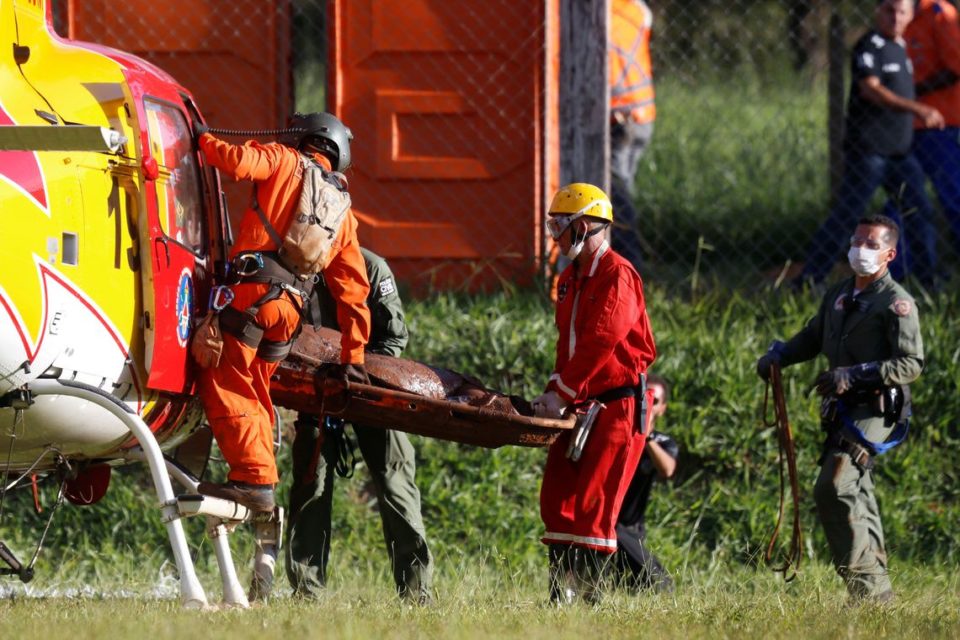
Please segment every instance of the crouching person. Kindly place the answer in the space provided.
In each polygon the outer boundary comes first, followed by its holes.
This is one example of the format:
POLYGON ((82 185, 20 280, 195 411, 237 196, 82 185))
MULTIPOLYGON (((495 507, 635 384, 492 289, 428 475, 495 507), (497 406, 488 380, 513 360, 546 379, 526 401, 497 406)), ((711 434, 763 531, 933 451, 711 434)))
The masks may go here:
POLYGON ((571 263, 559 277, 555 317, 558 331, 555 366, 544 393, 533 401, 538 417, 558 418, 593 401, 603 404, 581 451, 571 445, 571 433, 560 436, 549 449, 541 491, 541 515, 546 531, 541 541, 549 546, 549 584, 552 603, 569 604, 577 595, 592 603, 600 598, 600 575, 607 560, 617 549, 616 523, 626 491, 644 448, 643 413, 647 401, 643 375, 657 354, 646 310, 641 279, 632 265, 610 248, 604 234, 613 219, 611 203, 601 188, 577 182, 556 192, 549 211, 548 231, 571 263))

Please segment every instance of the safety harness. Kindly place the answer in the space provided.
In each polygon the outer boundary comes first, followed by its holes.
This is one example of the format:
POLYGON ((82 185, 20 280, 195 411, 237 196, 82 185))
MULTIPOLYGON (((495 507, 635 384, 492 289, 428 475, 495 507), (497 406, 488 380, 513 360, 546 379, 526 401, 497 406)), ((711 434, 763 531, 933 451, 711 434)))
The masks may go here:
MULTIPOLYGON (((277 362, 286 358, 302 329, 302 320, 313 289, 321 276, 316 272, 325 261, 312 256, 310 270, 301 273, 281 254, 286 250, 289 259, 292 239, 289 230, 286 238, 282 238, 259 205, 256 183, 253 188, 251 207, 271 239, 278 246, 278 251, 241 253, 233 259, 227 278, 227 287, 248 282, 271 285, 266 293, 246 309, 240 310, 226 303, 219 308, 221 329, 257 351, 257 356, 266 362, 277 362), (284 295, 288 297, 298 310, 300 322, 290 340, 274 341, 263 338, 265 329, 256 322, 256 316, 263 305, 284 295)), ((318 199, 322 187, 315 184, 303 184, 300 204, 292 226, 317 226, 327 240, 324 246, 310 248, 325 254, 337 233, 345 215, 344 207, 349 208, 348 185, 346 178, 340 173, 323 171, 314 161, 301 155, 296 175, 315 181, 321 180, 344 196, 342 201, 330 202, 328 197, 321 202, 303 202, 305 197, 309 200, 318 199), (323 212, 324 216, 316 215, 312 211, 323 212), (304 211, 305 207, 311 209, 309 215, 304 211)), ((317 242, 315 237, 303 241, 317 242)))
POLYGON ((827 447, 835 447, 850 455, 856 464, 868 470, 872 469, 875 463, 875 456, 884 454, 902 443, 909 433, 909 420, 912 414, 912 405, 909 385, 890 385, 869 392, 849 393, 839 397, 828 399, 822 411, 822 417, 828 430, 827 447), (885 440, 877 442, 869 440, 849 416, 849 407, 869 405, 875 408, 875 413, 897 421, 894 428, 885 440))
POLYGON ((294 305, 302 318, 303 310, 316 282, 316 276, 306 278, 293 274, 282 265, 275 252, 252 252, 238 255, 234 260, 228 282, 232 285, 248 283, 270 284, 268 291, 251 305, 242 311, 228 304, 220 310, 220 326, 223 331, 232 335, 246 345, 257 350, 257 356, 268 363, 282 361, 289 353, 302 328, 301 323, 288 341, 273 341, 263 337, 265 329, 256 322, 256 317, 262 305, 286 295, 294 305))

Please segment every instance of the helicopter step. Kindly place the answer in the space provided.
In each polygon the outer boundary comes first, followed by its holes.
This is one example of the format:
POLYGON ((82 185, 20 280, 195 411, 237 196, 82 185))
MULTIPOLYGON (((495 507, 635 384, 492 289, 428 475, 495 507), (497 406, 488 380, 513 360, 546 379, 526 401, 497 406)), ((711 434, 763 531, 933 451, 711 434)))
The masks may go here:
POLYGON ((177 508, 180 515, 186 517, 204 515, 220 519, 226 524, 251 523, 283 523, 283 507, 277 507, 271 512, 254 511, 235 502, 219 498, 197 494, 183 494, 176 497, 177 508))
POLYGON ((219 561, 221 546, 229 555, 229 547, 226 543, 226 537, 239 523, 253 524, 256 547, 250 589, 246 599, 237 596, 237 584, 229 574, 232 570, 232 561, 221 562, 221 571, 223 575, 225 600, 229 604, 244 606, 250 601, 266 601, 271 595, 276 563, 281 548, 284 519, 284 509, 278 506, 271 512, 254 511, 232 501, 198 494, 184 494, 176 497, 176 506, 181 517, 203 515, 207 518, 208 532, 214 541, 219 561))

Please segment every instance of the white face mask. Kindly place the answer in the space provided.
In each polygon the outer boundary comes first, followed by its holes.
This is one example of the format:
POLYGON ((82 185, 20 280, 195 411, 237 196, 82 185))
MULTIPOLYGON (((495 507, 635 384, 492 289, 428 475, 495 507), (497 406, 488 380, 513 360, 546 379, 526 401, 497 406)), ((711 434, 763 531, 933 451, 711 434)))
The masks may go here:
POLYGON ((575 244, 571 245, 570 249, 564 254, 566 258, 572 261, 575 260, 582 250, 585 242, 585 238, 579 242, 575 244))
POLYGON ((879 256, 881 250, 877 249, 871 249, 864 247, 850 247, 848 254, 848 260, 851 267, 856 274, 860 276, 869 276, 878 272, 881 267, 879 256))

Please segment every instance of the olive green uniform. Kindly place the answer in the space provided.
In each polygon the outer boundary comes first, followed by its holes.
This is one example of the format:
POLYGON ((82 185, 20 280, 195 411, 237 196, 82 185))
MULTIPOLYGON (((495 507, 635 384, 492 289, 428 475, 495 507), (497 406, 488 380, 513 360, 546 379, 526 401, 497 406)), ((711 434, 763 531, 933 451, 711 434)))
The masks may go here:
MULTIPOLYGON (((851 298, 855 280, 851 278, 833 287, 826 294, 817 315, 783 347, 781 362, 783 366, 812 359, 819 353, 826 355, 831 369, 877 361, 883 386, 907 385, 920 375, 923 365, 923 348, 916 305, 911 297, 888 273, 851 298)), ((871 470, 860 455, 855 462, 848 442, 828 437, 822 460, 822 467, 815 486, 815 499, 820 520, 823 525, 837 572, 844 580, 851 595, 856 598, 884 597, 891 590, 880 513, 875 497, 871 470)), ((845 415, 871 442, 883 442, 896 427, 898 417, 880 411, 876 402, 849 403, 845 415)), ((840 416, 829 414, 824 417, 823 427, 835 437, 842 424, 840 416)))
MULTIPOLYGON (((357 443, 371 476, 379 507, 385 540, 399 595, 421 601, 429 601, 432 575, 432 558, 427 545, 421 514, 420 495, 415 482, 415 457, 413 447, 405 433, 354 424, 357 443)), ((302 414, 296 420, 296 435, 293 446, 293 484, 291 488, 287 556, 287 576, 296 594, 308 596, 316 596, 325 584, 331 537, 332 492, 338 452, 338 439, 324 436, 314 474, 311 469, 322 427, 320 417, 302 414)), ((367 352, 398 357, 407 344, 408 333, 393 275, 385 260, 362 248, 371 290, 367 302, 371 313, 371 336, 367 352)), ((337 328, 334 301, 324 286, 318 284, 308 320, 326 327, 337 328)))

